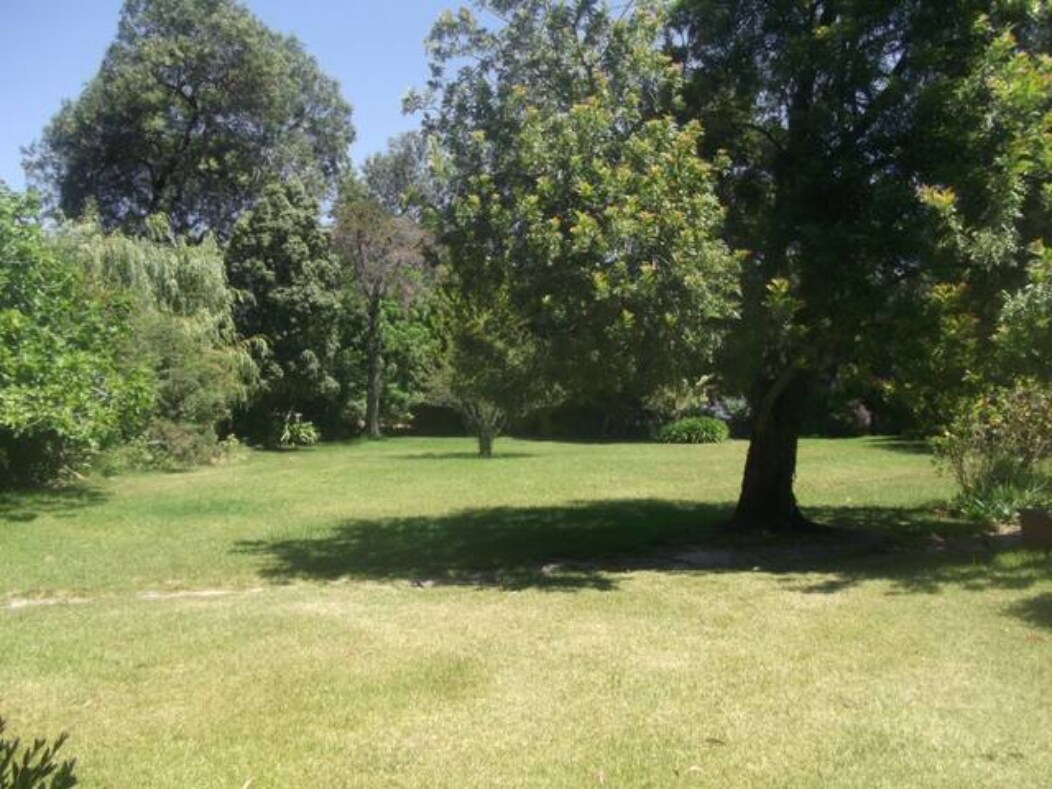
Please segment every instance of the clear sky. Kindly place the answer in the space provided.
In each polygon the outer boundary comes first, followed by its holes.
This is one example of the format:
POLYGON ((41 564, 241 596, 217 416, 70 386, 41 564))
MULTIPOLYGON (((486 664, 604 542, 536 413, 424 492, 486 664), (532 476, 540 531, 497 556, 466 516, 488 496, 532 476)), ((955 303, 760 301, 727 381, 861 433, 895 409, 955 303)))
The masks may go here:
MULTIPOLYGON (((423 41, 441 10, 465 4, 459 0, 247 0, 247 5, 270 28, 298 36, 328 75, 336 78, 353 106, 357 140, 351 154, 358 163, 367 154, 380 150, 391 135, 415 127, 415 120, 401 115, 401 98, 408 88, 421 85, 427 76, 423 41)), ((0 0, 0 179, 16 190, 24 187, 20 148, 34 141, 65 98, 76 98, 84 84, 96 74, 107 46, 116 33, 121 0, 0 0)))

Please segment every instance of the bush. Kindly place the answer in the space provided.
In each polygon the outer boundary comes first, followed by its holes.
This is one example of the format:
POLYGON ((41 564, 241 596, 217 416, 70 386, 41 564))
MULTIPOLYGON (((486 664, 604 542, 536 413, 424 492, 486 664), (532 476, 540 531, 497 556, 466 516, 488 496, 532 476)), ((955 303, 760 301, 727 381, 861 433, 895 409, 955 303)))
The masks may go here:
POLYGON ((1002 522, 1012 519, 1018 509, 1040 503, 1037 499, 1045 495, 1047 483, 1041 472, 1042 463, 1052 455, 1052 388, 1032 380, 1023 380, 1011 387, 998 388, 968 402, 957 413, 946 433, 934 442, 937 462, 952 475, 961 489, 956 504, 962 513, 986 523, 1002 522))
POLYGON ((55 253, 48 245, 34 201, 14 195, 0 183, 0 457, 7 468, 0 481, 14 484, 55 482, 78 474, 95 453, 141 430, 153 405, 153 380, 145 365, 126 363, 127 351, 133 335, 129 321, 129 305, 125 295, 94 280, 77 262, 55 253))
POLYGON ((56 755, 68 738, 65 734, 58 737, 50 747, 45 739, 37 739, 31 746, 23 747, 19 739, 5 737, 6 722, 0 717, 0 787, 15 789, 68 789, 78 784, 74 774, 75 760, 67 760, 60 763, 56 761, 56 755))
POLYGON ((658 432, 657 436, 658 440, 665 443, 693 444, 721 443, 729 438, 730 432, 728 425, 721 420, 711 417, 690 417, 675 421, 662 427, 658 432))
POLYGON ((279 446, 284 449, 288 449, 313 446, 318 443, 319 434, 313 422, 302 420, 300 414, 291 414, 286 417, 279 441, 279 446))

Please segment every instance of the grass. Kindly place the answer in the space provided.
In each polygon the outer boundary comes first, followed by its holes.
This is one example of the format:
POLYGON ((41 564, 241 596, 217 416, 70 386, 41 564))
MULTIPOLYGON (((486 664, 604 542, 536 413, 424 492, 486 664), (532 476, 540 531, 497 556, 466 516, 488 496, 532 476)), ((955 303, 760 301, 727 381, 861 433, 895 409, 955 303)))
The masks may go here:
POLYGON ((951 491, 916 446, 886 441, 806 441, 798 487, 803 505, 829 523, 884 533, 894 546, 878 555, 766 552, 746 542, 732 555, 718 524, 730 513, 745 446, 587 445, 500 441, 497 459, 478 462, 468 441, 404 439, 283 454, 252 454, 242 462, 187 474, 127 476, 64 493, 0 497, 0 712, 23 737, 69 731, 85 787, 412 786, 1043 786, 1052 768, 1052 559, 1028 552, 922 551, 915 547, 933 532, 951 540, 970 531, 935 511, 951 491), (707 569, 676 558, 734 556, 707 569))

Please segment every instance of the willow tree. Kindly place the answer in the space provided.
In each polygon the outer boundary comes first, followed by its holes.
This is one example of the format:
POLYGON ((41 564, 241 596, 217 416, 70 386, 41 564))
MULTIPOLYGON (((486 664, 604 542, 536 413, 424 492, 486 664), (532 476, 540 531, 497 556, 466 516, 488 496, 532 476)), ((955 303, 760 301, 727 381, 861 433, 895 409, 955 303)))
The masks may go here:
POLYGON ((338 183, 348 165, 348 148, 354 137, 349 108, 334 81, 325 75, 298 40, 268 30, 239 0, 125 0, 116 39, 109 47, 99 71, 75 101, 65 103, 26 158, 33 183, 52 195, 54 203, 68 216, 78 216, 93 202, 105 227, 140 232, 152 214, 167 214, 178 234, 211 231, 226 239, 241 213, 259 198, 267 182, 295 175, 318 196, 338 183))
POLYGON ((433 216, 460 297, 484 314, 497 307, 515 312, 546 364, 536 373, 571 396, 600 399, 612 405, 639 401, 660 385, 697 373, 718 345, 721 323, 731 317, 736 299, 737 261, 718 236, 723 215, 714 191, 714 168, 696 155, 702 130, 697 123, 678 124, 670 115, 679 86, 679 70, 655 45, 664 21, 659 3, 640 2, 618 12, 595 0, 493 0, 440 17, 429 42, 433 80, 409 105, 423 113, 423 126, 434 147, 435 204, 433 216))
POLYGON ((995 322, 1000 290, 1023 276, 1030 242, 1048 232, 1049 124, 1049 3, 957 1, 937 4, 918 0, 815 0, 680 0, 669 40, 689 76, 684 117, 701 120, 708 128, 707 150, 726 150, 732 162, 720 187, 732 209, 727 224, 729 242, 751 251, 745 267, 745 316, 734 355, 749 366, 754 424, 737 513, 738 521, 767 528, 789 528, 807 523, 797 506, 793 485, 803 409, 816 384, 847 366, 878 363, 894 378, 906 374, 909 360, 935 357, 938 324, 915 320, 927 301, 960 286, 963 307, 981 325, 995 322))
POLYGON ((62 224, 50 240, 56 255, 83 270, 95 282, 122 294, 131 306, 129 317, 131 334, 123 352, 127 367, 142 365, 153 372, 155 394, 148 433, 149 444, 166 452, 156 462, 173 463, 193 461, 189 447, 196 447, 197 460, 207 460, 216 449, 217 427, 229 421, 235 408, 247 402, 257 378, 257 370, 245 344, 237 336, 233 320, 234 292, 229 288, 222 250, 211 235, 196 244, 172 235, 167 221, 162 216, 149 219, 147 237, 130 237, 116 231, 107 233, 92 219, 62 224), (173 444, 186 444, 187 452, 182 459, 173 456, 173 444))

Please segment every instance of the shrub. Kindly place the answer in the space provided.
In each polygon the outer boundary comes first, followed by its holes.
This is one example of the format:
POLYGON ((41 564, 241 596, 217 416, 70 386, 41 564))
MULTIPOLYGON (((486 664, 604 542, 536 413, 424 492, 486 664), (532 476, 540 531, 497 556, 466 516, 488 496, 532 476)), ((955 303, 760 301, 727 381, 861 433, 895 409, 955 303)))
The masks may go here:
POLYGON ((58 737, 52 745, 48 745, 47 741, 42 739, 35 740, 31 746, 23 747, 19 739, 5 737, 6 722, 0 717, 0 787, 15 789, 68 789, 78 784, 74 774, 75 760, 67 760, 60 763, 56 761, 57 754, 67 739, 65 734, 58 737))
POLYGON ((319 441, 319 434, 313 423, 302 419, 300 414, 289 414, 285 419, 284 425, 278 443, 281 448, 288 449, 313 446, 319 441))
POLYGON ((958 411, 945 434, 934 442, 937 462, 952 475, 961 489, 956 506, 965 514, 988 523, 1008 521, 1019 508, 1032 505, 1044 494, 1046 483, 1041 474, 1041 464, 1052 455, 1052 388, 1031 379, 1021 381, 1010 387, 998 388, 968 402, 958 411))
POLYGON ((0 456, 7 468, 0 482, 47 483, 77 474, 97 451, 139 432, 153 406, 153 377, 145 365, 125 361, 132 338, 126 295, 94 280, 77 262, 57 253, 48 246, 34 201, 14 195, 0 183, 0 456))
POLYGON ((658 440, 665 443, 690 444, 720 443, 728 439, 730 435, 730 431, 726 423, 713 417, 689 417, 667 424, 660 429, 657 436, 658 440))

